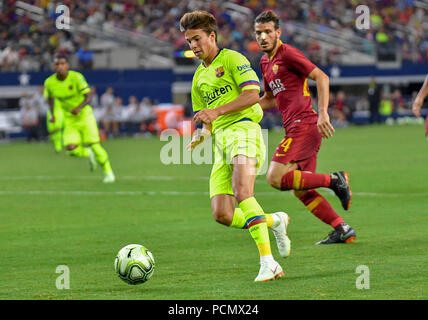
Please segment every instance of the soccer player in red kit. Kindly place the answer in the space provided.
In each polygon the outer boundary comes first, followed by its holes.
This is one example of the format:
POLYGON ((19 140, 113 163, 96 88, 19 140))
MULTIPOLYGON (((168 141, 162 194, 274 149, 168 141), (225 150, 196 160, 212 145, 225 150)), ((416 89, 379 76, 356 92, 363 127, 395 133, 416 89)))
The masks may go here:
MULTIPOLYGON (((412 110, 414 114, 416 117, 420 117, 420 110, 422 107, 425 98, 428 94, 428 75, 427 75, 424 82, 417 95, 412 105, 412 110)), ((425 133, 427 139, 428 141, 428 113, 426 116, 425 133)))
POLYGON ((281 42, 280 37, 279 18, 275 12, 269 10, 261 13, 255 20, 255 36, 260 48, 265 54, 261 59, 260 64, 264 82, 265 92, 260 102, 264 111, 277 106, 281 112, 286 135, 274 152, 267 176, 268 182, 274 187, 280 190, 293 190, 295 196, 318 218, 334 229, 327 237, 315 244, 347 243, 353 242, 356 237, 356 233, 334 210, 326 199, 314 189, 322 187, 331 188, 339 198, 345 211, 349 209, 351 202, 351 193, 348 176, 345 172, 341 171, 330 174, 315 173, 316 169, 317 154, 321 144, 322 137, 327 138, 332 137, 334 129, 330 122, 327 111, 329 94, 329 77, 307 59, 298 49, 281 42), (318 96, 318 115, 312 108, 310 93, 308 87, 307 78, 316 81, 318 96))

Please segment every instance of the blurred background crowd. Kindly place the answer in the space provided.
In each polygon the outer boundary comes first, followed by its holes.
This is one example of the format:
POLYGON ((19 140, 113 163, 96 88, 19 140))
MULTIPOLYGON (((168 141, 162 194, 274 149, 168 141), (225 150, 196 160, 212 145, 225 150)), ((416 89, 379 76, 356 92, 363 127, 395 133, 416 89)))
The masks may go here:
MULTIPOLYGON (((110 31, 122 31, 125 36, 134 35, 133 44, 142 52, 152 49, 149 41, 157 41, 156 46, 162 49, 162 43, 166 43, 177 53, 189 49, 183 35, 179 29, 179 20, 185 12, 197 9, 207 10, 215 16, 219 25, 218 43, 220 47, 227 47, 241 52, 249 59, 253 66, 257 66, 261 55, 253 34, 253 18, 267 8, 274 9, 281 17, 282 41, 298 48, 313 62, 321 67, 376 64, 376 60, 371 60, 379 49, 385 49, 398 54, 400 63, 417 64, 428 64, 428 3, 415 0, 383 0, 369 1, 347 0, 221 0, 215 1, 193 0, 138 0, 116 1, 88 0, 30 0, 23 2, 38 8, 39 12, 22 14, 17 8, 22 6, 22 1, 10 0, 0 0, 0 72, 53 71, 52 59, 55 54, 62 53, 74 58, 71 67, 78 70, 96 69, 97 58, 91 30, 106 34, 110 31), (60 14, 55 10, 60 3, 68 6, 73 25, 81 26, 80 30, 59 30, 54 22, 60 14), (355 8, 359 5, 367 5, 370 9, 370 29, 360 31, 355 24, 356 15, 355 8)), ((381 123, 395 120, 402 116, 411 115, 411 104, 416 94, 416 88, 385 83, 379 84, 373 76, 369 83, 346 87, 338 85, 331 87, 329 111, 334 127, 344 127, 352 123, 381 123)), ((156 125, 156 102, 151 96, 137 99, 136 95, 123 96, 114 94, 116 89, 112 86, 100 92, 93 86, 94 97, 92 102, 98 122, 107 136, 155 134, 160 130, 156 125)), ((46 105, 41 97, 42 87, 39 93, 23 94, 19 103, 23 127, 28 128, 29 136, 45 136, 46 105)), ((266 128, 281 128, 281 118, 276 109, 267 111, 261 125, 266 128)), ((147 66, 160 64, 163 60, 158 57, 155 64, 149 58, 155 57, 157 53, 144 57, 147 66)), ((185 108, 185 116, 192 117, 191 102, 189 98, 185 108)), ((316 95, 313 95, 313 108, 317 109, 316 95)))
MULTIPOLYGON (((425 10, 414 6, 414 0, 388 0, 368 1, 346 0, 319 0, 313 1, 291 0, 230 0, 226 3, 240 5, 255 16, 267 7, 277 10, 282 20, 283 40, 303 51, 308 58, 320 65, 328 65, 338 62, 342 48, 338 46, 323 48, 316 37, 298 39, 294 36, 296 25, 314 26, 318 32, 327 32, 331 30, 339 30, 344 37, 360 36, 369 54, 372 49, 371 44, 388 44, 401 52, 403 60, 415 63, 428 61, 428 17, 425 10), (360 4, 370 5, 371 29, 362 31, 355 28, 355 7, 360 4)), ((137 34, 146 34, 171 43, 177 50, 188 49, 187 45, 178 27, 179 18, 186 12, 193 8, 209 10, 217 18, 220 30, 219 45, 240 51, 249 56, 260 55, 253 36, 252 21, 242 15, 231 15, 224 4, 225 0, 213 1, 136 0, 109 2, 98 0, 65 0, 60 2, 69 7, 72 20, 89 26, 94 25, 102 26, 104 30, 114 27, 125 29, 137 34)), ((88 46, 89 38, 83 33, 72 33, 56 29, 52 21, 59 15, 54 11, 58 1, 44 0, 25 1, 44 9, 44 22, 37 24, 27 16, 16 15, 15 0, 5 0, 0 15, 0 71, 42 70, 51 68, 51 58, 54 53, 59 52, 75 55, 79 58, 80 68, 91 69, 93 62, 92 53, 88 46)))
MULTIPOLYGON (((149 97, 145 97, 140 101, 134 96, 130 96, 128 101, 123 101, 122 97, 114 95, 114 88, 108 87, 100 96, 94 86, 92 86, 92 99, 90 105, 92 106, 94 114, 101 129, 102 139, 107 138, 123 136, 151 136, 157 133, 160 129, 156 122, 158 116, 154 109, 156 105, 149 97)), ((22 126, 28 133, 27 140, 42 140, 46 139, 48 135, 46 123, 49 106, 43 96, 44 89, 42 85, 37 93, 30 94, 25 92, 19 100, 20 118, 22 126)))

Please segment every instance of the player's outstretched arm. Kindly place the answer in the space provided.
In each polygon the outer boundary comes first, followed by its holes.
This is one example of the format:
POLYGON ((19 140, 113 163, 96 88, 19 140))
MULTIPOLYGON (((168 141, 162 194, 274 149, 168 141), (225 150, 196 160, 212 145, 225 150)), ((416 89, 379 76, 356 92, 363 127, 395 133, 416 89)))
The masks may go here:
POLYGON ((270 91, 266 91, 262 97, 259 102, 261 107, 263 111, 266 110, 276 107, 276 100, 272 92, 270 91))
POLYGON ((237 98, 230 102, 216 108, 210 109, 204 109, 198 112, 194 117, 194 122, 199 122, 210 123, 215 120, 218 116, 231 113, 240 111, 245 109, 259 102, 259 91, 256 89, 251 89, 247 90, 244 90, 237 98))
POLYGON ((427 75, 423 84, 414 101, 412 106, 412 110, 415 116, 418 117, 420 116, 420 110, 423 104, 425 98, 428 94, 428 75, 427 75))
POLYGON ((316 82, 317 91, 318 99, 318 120, 317 124, 319 132, 323 138, 329 138, 333 136, 334 129, 330 121, 327 109, 328 109, 329 89, 329 78, 323 71, 318 68, 316 68, 307 76, 316 82))
POLYGON ((199 129, 195 130, 194 134, 193 134, 191 142, 187 145, 186 150, 191 151, 196 148, 196 146, 207 140, 211 135, 212 133, 212 126, 213 125, 204 123, 202 129, 199 129))

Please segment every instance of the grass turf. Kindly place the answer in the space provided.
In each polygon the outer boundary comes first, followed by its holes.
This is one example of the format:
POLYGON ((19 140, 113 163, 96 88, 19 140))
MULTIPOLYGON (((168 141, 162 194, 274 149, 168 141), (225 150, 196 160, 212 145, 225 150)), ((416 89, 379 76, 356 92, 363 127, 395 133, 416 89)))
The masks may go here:
MULTIPOLYGON (((0 266, 0 299, 142 299, 151 300, 294 299, 427 299, 428 225, 428 172, 427 168, 428 148, 421 126, 365 126, 337 130, 333 139, 324 140, 318 158, 318 172, 348 171, 353 194, 352 205, 349 213, 342 210, 338 199, 327 190, 321 190, 337 211, 357 232, 356 243, 345 245, 315 246, 315 242, 325 237, 331 228, 318 220, 289 192, 282 193, 270 187, 263 176, 257 177, 256 196, 266 212, 285 211, 291 216, 289 234, 292 241, 292 256, 284 260, 279 257, 273 235, 271 234, 272 251, 287 273, 284 278, 266 283, 253 283, 259 268, 257 250, 247 231, 228 228, 216 223, 211 216, 207 185, 211 165, 163 165, 160 161, 160 150, 165 143, 156 138, 144 139, 117 139, 104 142, 118 180, 115 184, 102 184, 102 169, 90 174, 86 160, 68 157, 64 153, 56 155, 49 143, 31 144, 20 142, 0 146, 0 247, 2 259, 0 266), (143 285, 131 286, 121 281, 114 273, 113 262, 118 249, 129 243, 141 243, 154 253, 156 268, 153 278, 143 285), (70 290, 58 290, 56 267, 64 264, 70 268, 70 290), (370 289, 358 290, 356 268, 365 264, 370 270, 370 289)), ((281 133, 271 132, 269 136, 269 156, 282 138, 281 133)))

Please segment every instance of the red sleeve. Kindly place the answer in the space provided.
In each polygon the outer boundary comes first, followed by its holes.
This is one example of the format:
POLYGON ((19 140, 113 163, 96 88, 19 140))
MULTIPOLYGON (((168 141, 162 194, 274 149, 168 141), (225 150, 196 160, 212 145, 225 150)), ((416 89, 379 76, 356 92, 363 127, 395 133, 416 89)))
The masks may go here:
POLYGON ((306 78, 316 67, 310 60, 306 58, 302 52, 296 48, 289 46, 288 46, 286 51, 285 52, 286 56, 286 60, 288 63, 290 69, 295 71, 299 74, 306 78))

